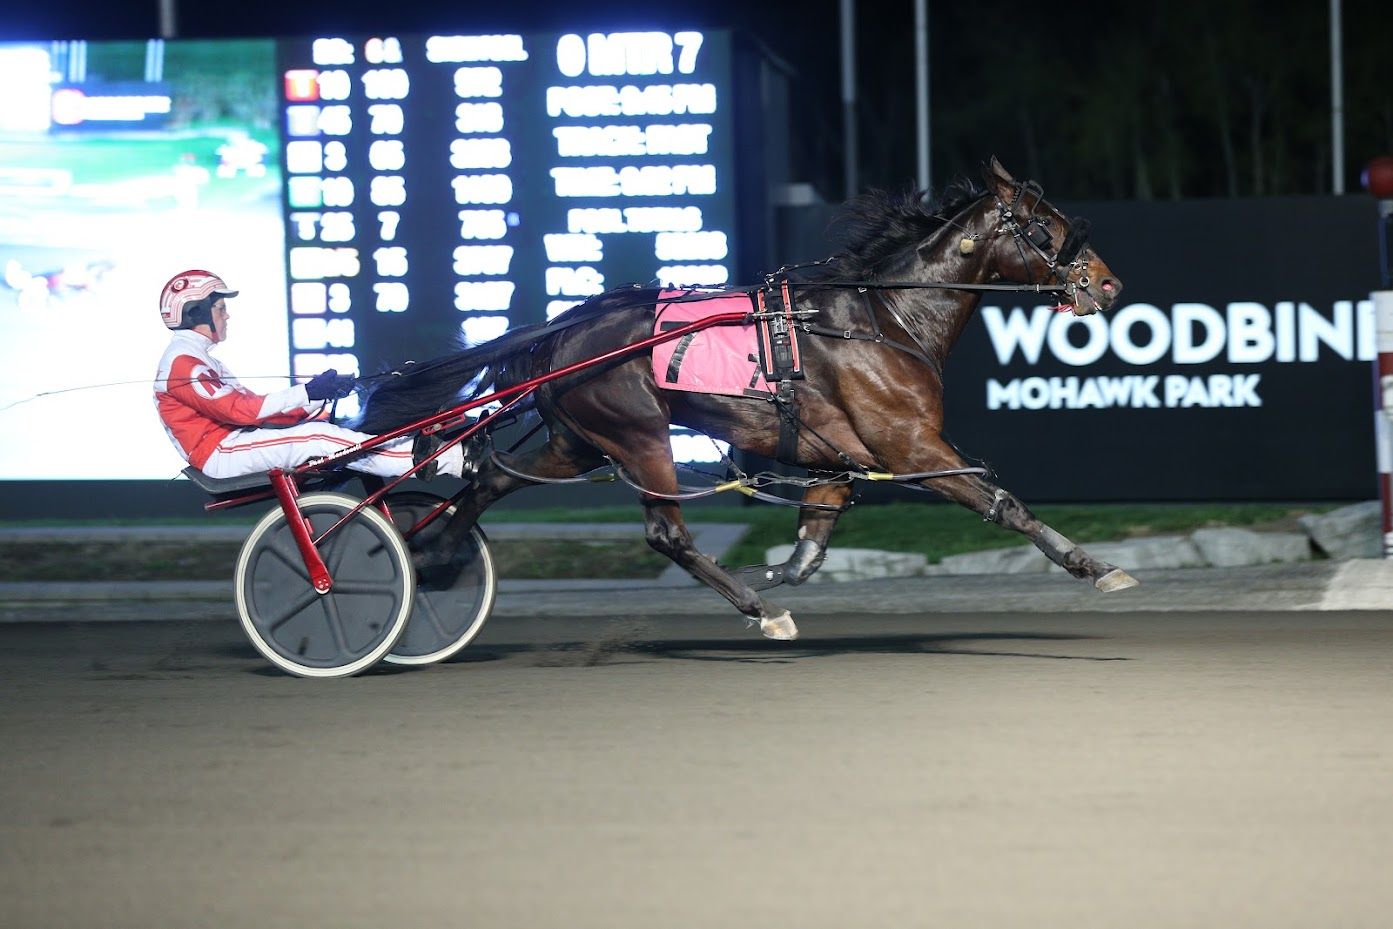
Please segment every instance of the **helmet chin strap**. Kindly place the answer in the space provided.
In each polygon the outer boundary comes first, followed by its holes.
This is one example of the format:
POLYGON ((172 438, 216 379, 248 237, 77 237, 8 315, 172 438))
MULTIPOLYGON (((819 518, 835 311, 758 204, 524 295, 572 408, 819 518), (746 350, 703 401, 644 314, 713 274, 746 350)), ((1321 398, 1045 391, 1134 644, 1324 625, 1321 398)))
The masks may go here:
POLYGON ((214 344, 220 343, 225 337, 225 332, 219 332, 213 309, 217 299, 217 295, 213 294, 188 309, 188 320, 189 324, 184 327, 196 332, 199 327, 206 325, 210 333, 209 337, 214 344))

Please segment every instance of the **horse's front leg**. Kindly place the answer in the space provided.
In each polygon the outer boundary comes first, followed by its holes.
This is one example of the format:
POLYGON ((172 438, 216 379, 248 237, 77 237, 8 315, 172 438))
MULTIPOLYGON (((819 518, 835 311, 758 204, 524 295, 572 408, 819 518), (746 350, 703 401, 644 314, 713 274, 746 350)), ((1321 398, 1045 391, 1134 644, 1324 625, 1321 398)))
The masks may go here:
MULTIPOLYGON (((1137 586, 1139 582, 1122 569, 1092 557, 1083 549, 1041 521, 1023 502, 1006 490, 974 474, 923 480, 923 485, 982 515, 983 519, 1023 534, 1052 561, 1077 578, 1088 580, 1099 591, 1110 592, 1137 586)), ((945 470, 968 466, 955 450, 937 436, 917 442, 915 463, 902 471, 945 470)))
POLYGON ((852 485, 848 483, 809 486, 804 492, 794 550, 787 561, 779 565, 760 565, 741 568, 732 573, 756 591, 783 584, 800 585, 819 569, 825 558, 828 542, 838 518, 845 509, 852 493, 852 485))

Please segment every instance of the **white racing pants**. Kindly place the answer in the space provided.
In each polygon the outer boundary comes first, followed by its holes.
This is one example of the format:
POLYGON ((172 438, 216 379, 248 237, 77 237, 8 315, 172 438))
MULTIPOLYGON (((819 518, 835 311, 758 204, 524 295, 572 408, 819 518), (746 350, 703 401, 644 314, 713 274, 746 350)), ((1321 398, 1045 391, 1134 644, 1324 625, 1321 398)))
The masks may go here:
MULTIPOLYGON (((374 436, 322 421, 311 421, 283 428, 258 428, 235 431, 223 439, 200 470, 210 478, 225 478, 297 466, 312 458, 326 457, 368 440, 374 436)), ((355 457, 344 465, 350 469, 389 478, 404 474, 412 465, 412 438, 408 436, 382 446, 373 452, 355 457)), ((462 465, 462 449, 456 444, 438 458, 440 473, 459 477, 462 465)))

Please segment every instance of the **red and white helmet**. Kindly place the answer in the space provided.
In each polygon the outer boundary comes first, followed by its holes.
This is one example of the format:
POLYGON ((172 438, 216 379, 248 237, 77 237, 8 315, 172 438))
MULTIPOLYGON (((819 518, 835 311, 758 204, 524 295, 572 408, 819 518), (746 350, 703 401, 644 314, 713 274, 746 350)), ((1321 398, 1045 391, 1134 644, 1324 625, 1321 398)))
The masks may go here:
POLYGON ((160 311, 162 320, 168 329, 176 330, 184 327, 185 308, 212 294, 228 297, 236 296, 239 291, 231 290, 221 278, 206 270, 192 269, 181 272, 170 279, 163 287, 160 297, 160 311))

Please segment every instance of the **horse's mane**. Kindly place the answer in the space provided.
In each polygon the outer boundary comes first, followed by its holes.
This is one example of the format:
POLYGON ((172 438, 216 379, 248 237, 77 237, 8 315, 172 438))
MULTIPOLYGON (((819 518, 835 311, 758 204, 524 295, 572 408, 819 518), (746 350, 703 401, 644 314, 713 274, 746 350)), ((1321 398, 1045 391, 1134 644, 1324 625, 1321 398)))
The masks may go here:
POLYGON ((986 189, 969 178, 961 177, 946 186, 937 198, 931 198, 928 192, 911 188, 895 192, 873 189, 849 201, 830 225, 834 241, 839 244, 839 259, 811 278, 826 281, 859 281, 870 280, 890 269, 965 206, 986 194, 986 189))

